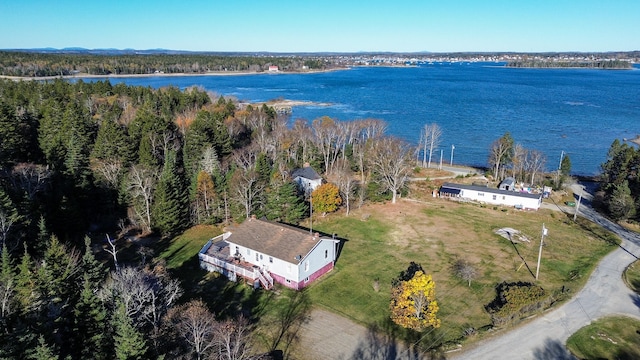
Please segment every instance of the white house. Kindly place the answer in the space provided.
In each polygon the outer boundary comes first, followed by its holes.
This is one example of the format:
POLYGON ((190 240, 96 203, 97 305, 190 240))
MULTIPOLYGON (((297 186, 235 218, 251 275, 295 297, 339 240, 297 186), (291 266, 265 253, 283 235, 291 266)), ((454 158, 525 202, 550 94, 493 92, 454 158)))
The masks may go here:
POLYGON ((504 190, 482 186, 448 183, 444 183, 441 187, 439 193, 441 197, 448 197, 458 199, 462 199, 484 203, 497 205, 512 206, 521 209, 538 210, 542 201, 542 194, 535 194, 520 192, 504 190))
POLYGON ((317 233, 313 234, 308 231, 287 225, 251 217, 223 234, 210 240, 202 249, 199 254, 200 266, 204 269, 221 273, 235 282, 238 276, 254 282, 256 286, 260 285, 269 290, 275 282, 296 290, 301 289, 333 269, 338 252, 340 241, 329 237, 322 237, 317 233))
POLYGON ((298 186, 301 191, 307 196, 311 194, 314 190, 322 184, 322 177, 307 163, 305 163, 304 166, 293 171, 291 175, 293 180, 298 186))

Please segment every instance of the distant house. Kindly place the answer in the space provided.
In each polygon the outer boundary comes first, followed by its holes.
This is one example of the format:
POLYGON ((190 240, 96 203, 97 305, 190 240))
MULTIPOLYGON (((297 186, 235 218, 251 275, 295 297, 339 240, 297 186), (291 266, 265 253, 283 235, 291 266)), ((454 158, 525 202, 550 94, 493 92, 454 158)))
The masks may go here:
POLYGON ((507 177, 500 183, 498 187, 500 190, 515 191, 515 185, 516 181, 515 178, 511 177, 507 177))
POLYGON ((483 203, 508 206, 512 206, 520 209, 539 210, 542 200, 542 194, 533 194, 499 189, 482 186, 448 183, 444 183, 441 187, 439 193, 440 197, 446 197, 461 200, 477 201, 483 203))
POLYGON ((221 273, 233 281, 240 277, 253 282, 254 286, 261 286, 267 289, 271 288, 275 282, 296 290, 300 290, 320 277, 333 269, 338 251, 339 241, 329 237, 322 237, 317 233, 313 234, 308 231, 287 225, 251 217, 223 234, 208 241, 199 253, 200 266, 204 269, 221 273))
POLYGON ((274 65, 272 65, 268 67, 268 71, 272 72, 276 72, 279 71, 279 67, 274 65))
POLYGON ((322 184, 322 178, 308 163, 304 163, 304 167, 294 170, 291 175, 294 181, 298 186, 300 190, 307 196, 311 194, 314 190, 322 184))

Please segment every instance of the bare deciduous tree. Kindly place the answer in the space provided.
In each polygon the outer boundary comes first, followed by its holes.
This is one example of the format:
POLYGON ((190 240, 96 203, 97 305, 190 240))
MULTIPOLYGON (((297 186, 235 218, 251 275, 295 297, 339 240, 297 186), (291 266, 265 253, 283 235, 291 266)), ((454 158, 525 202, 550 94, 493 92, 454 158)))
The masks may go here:
POLYGON ((421 136, 423 140, 423 167, 431 167, 431 163, 433 151, 440 145, 440 139, 442 135, 442 130, 438 124, 435 123, 431 124, 425 124, 422 130, 421 136))
POLYGON ((255 170, 251 169, 247 170, 237 169, 234 173, 231 182, 231 191, 237 201, 242 204, 245 209, 245 216, 248 218, 253 210, 255 205, 255 200, 262 191, 263 187, 258 181, 258 175, 255 170))
POLYGON ((108 185, 113 189, 117 189, 119 180, 123 170, 122 162, 116 159, 110 160, 106 160, 96 159, 92 161, 92 169, 103 177, 108 185))
POLYGON ((496 140, 491 144, 490 151, 489 162, 494 168, 494 176, 497 180, 500 176, 500 172, 501 166, 505 165, 510 162, 511 162, 512 158, 514 143, 513 139, 507 131, 503 136, 496 140))
POLYGON ((470 288, 471 285, 471 281, 476 279, 478 275, 477 268, 472 264, 462 259, 457 259, 453 265, 452 269, 455 275, 460 278, 468 282, 470 288))
POLYGON ((513 148, 511 169, 512 171, 512 177, 517 180, 522 180, 526 159, 527 154, 527 150, 520 144, 515 144, 513 148))
POLYGON ((140 165, 137 165, 130 168, 128 179, 128 187, 129 193, 133 202, 132 206, 138 223, 141 224, 143 232, 147 233, 151 232, 152 223, 151 214, 151 207, 153 199, 153 193, 157 180, 157 173, 156 171, 140 165))
POLYGON ((26 163, 22 163, 15 166, 12 171, 11 181, 15 189, 24 191, 29 199, 29 200, 33 200, 36 194, 44 189, 48 183, 48 180, 51 175, 51 172, 47 166, 26 163))
POLYGON ((535 176, 542 172, 546 163, 546 159, 545 155, 541 152, 536 150, 529 151, 525 161, 525 170, 530 176, 530 181, 531 185, 535 185, 535 176))
POLYGON ((226 320, 218 324, 216 328, 215 338, 216 344, 216 359, 223 360, 243 360, 254 359, 251 337, 251 330, 249 322, 245 318, 241 317, 234 320, 232 319, 226 320))
POLYGON ((346 207, 346 216, 348 216, 350 212, 350 206, 351 196, 354 191, 356 186, 356 182, 353 176, 353 173, 347 160, 339 160, 336 166, 336 170, 334 171, 335 177, 335 182, 338 186, 340 190, 341 196, 346 207))
POLYGON ((371 148, 370 156, 369 160, 377 175, 379 180, 384 188, 392 192, 392 203, 396 203, 397 193, 406 183, 411 169, 409 156, 410 152, 407 144, 399 139, 391 137, 385 137, 376 141, 371 148))
POLYGON ((197 359, 207 358, 214 346, 215 340, 214 336, 218 325, 213 315, 201 300, 192 300, 184 305, 171 309, 167 316, 167 321, 183 339, 193 351, 197 359))

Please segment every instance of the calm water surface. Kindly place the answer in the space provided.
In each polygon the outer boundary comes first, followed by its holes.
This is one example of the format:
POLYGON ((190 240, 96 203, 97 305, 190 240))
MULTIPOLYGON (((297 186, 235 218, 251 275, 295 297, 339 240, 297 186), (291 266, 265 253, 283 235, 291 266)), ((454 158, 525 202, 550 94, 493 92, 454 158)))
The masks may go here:
POLYGON ((331 106, 303 106, 294 108, 291 117, 311 120, 325 115, 341 120, 376 118, 385 120, 389 125, 388 132, 413 143, 418 143, 420 128, 427 123, 437 123, 443 128, 442 145, 445 163, 450 161, 451 145, 455 145, 454 163, 487 166, 490 143, 508 131, 524 148, 540 150, 547 155, 547 170, 557 169, 562 151, 570 155, 573 174, 597 175, 601 163, 606 160, 606 152, 614 139, 632 138, 640 133, 640 69, 613 71, 578 69, 514 69, 486 63, 445 63, 403 68, 355 68, 350 70, 310 74, 271 74, 228 76, 203 76, 127 78, 111 78, 110 82, 157 87, 171 85, 183 88, 196 85, 221 95, 232 96, 245 101, 264 101, 281 98, 331 104, 331 106))

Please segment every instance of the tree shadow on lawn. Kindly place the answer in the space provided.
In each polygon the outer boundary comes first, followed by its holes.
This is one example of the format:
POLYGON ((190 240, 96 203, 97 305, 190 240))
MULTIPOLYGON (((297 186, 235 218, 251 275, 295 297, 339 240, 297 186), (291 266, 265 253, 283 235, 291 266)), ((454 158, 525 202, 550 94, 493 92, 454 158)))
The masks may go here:
MULTIPOLYGON (((534 350, 534 358, 537 360, 547 360, 551 359, 558 360, 574 360, 576 359, 566 348, 563 344, 558 341, 547 338, 543 346, 534 350)), ((516 358, 518 357, 518 354, 511 354, 516 358)))
POLYGON ((421 332, 414 331, 400 328, 389 319, 385 319, 381 324, 370 325, 367 330, 367 338, 361 340, 356 350, 349 359, 354 360, 365 360, 374 359, 387 360, 406 359, 411 360, 434 359, 446 359, 441 349, 442 336, 438 329, 428 328, 421 332))

